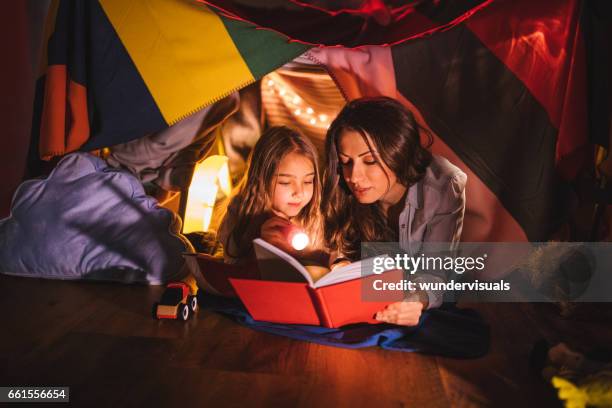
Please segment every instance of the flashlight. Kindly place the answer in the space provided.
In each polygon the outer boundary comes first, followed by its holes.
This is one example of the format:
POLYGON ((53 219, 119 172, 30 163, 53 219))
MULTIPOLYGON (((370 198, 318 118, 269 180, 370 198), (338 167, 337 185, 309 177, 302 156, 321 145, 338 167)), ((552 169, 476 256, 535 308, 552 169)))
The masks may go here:
POLYGON ((287 226, 286 233, 287 239, 291 246, 296 250, 300 251, 306 248, 309 244, 309 238, 307 234, 300 228, 293 225, 287 226))
POLYGON ((303 232, 299 232, 295 233, 291 239, 291 244, 293 248, 299 251, 303 250, 309 243, 309 238, 307 234, 303 232))

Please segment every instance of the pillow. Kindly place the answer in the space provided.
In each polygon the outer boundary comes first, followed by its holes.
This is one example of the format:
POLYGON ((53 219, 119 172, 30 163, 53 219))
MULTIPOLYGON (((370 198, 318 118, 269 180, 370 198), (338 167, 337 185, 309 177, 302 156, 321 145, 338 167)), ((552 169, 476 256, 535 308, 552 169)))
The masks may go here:
POLYGON ((172 212, 159 206, 154 199, 145 195, 143 187, 136 177, 126 171, 109 167, 104 160, 86 153, 73 153, 64 157, 46 179, 28 180, 19 186, 13 198, 10 217, 0 220, 0 272, 11 275, 56 279, 86 279, 132 283, 162 284, 170 280, 181 279, 183 262, 182 252, 194 252, 191 244, 180 234, 181 222, 179 217, 172 212))

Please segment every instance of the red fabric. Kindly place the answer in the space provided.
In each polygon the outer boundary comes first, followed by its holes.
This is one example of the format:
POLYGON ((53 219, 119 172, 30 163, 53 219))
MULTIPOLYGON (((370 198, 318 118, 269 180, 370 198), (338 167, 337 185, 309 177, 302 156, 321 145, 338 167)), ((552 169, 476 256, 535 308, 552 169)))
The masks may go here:
POLYGON ((230 0, 197 0, 212 7, 227 17, 251 23, 261 28, 270 30, 285 35, 293 41, 314 45, 356 47, 371 45, 391 45, 412 39, 419 38, 450 28, 464 21, 490 4, 493 0, 483 0, 475 6, 462 8, 457 5, 457 10, 444 17, 444 21, 439 22, 424 13, 435 15, 444 7, 449 7, 448 3, 441 3, 435 0, 420 1, 393 7, 386 6, 381 0, 366 0, 360 8, 332 10, 314 6, 305 2, 297 1, 283 7, 262 7, 256 2, 238 2, 230 0))
MULTIPOLYGON (((0 121, 2 125, 2 136, 0 136, 0 171, 2 178, 0 185, 0 219, 8 215, 13 192, 22 180, 30 135, 33 96, 34 92, 34 74, 32 70, 32 51, 30 19, 28 12, 29 3, 20 1, 14 2, 1 2, 0 9, 0 46, 3 57, 3 71, 0 77, 0 87, 2 91, 0 98, 0 121)), ((32 3, 36 8, 40 5, 32 3)))
POLYGON ((86 87, 68 79, 66 65, 52 65, 47 68, 46 77, 45 95, 41 123, 39 148, 41 159, 46 160, 78 149, 86 142, 89 136, 89 125, 86 87))
MULTIPOLYGON (((524 242, 528 241, 527 235, 517 221, 503 205, 498 198, 487 186, 440 137, 431 130, 416 107, 399 93, 395 97, 411 110, 420 126, 428 130, 432 136, 434 141, 431 149, 433 153, 443 156, 467 174, 466 194, 466 207, 461 241, 466 242, 524 242)), ((426 141, 426 134, 422 131, 422 138, 426 141)))
POLYGON ((349 50, 338 48, 320 48, 309 51, 313 58, 325 65, 340 87, 346 97, 350 100, 365 96, 388 96, 396 98, 405 105, 414 113, 419 125, 429 130, 434 137, 433 152, 443 156, 462 169, 468 176, 466 191, 466 209, 462 237, 462 241, 471 242, 498 242, 527 241, 527 236, 518 223, 501 203, 497 197, 456 154, 436 135, 431 130, 416 107, 402 96, 397 90, 390 47, 364 47, 357 50, 349 50))
POLYGON ((547 112, 553 125, 559 129, 557 151, 557 158, 560 173, 568 179, 574 178, 578 170, 588 159, 588 151, 585 54, 580 22, 580 0, 548 0, 546 1, 516 1, 496 2, 473 18, 466 22, 467 26, 524 84, 547 112))

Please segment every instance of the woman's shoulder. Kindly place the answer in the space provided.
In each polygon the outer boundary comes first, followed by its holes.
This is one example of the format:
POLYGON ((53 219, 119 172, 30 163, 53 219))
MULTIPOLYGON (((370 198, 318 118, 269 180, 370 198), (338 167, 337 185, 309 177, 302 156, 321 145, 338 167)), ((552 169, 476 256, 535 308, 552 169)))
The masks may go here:
POLYGON ((467 175, 460 168, 453 164, 445 157, 437 155, 432 155, 432 160, 426 171, 424 178, 425 185, 426 184, 434 185, 442 188, 450 184, 456 189, 463 190, 467 181, 467 175))
POLYGON ((426 172, 417 191, 420 191, 422 207, 428 213, 433 214, 451 212, 456 208, 464 205, 465 201, 465 187, 467 179, 467 175, 458 167, 442 156, 433 155, 432 160, 426 171, 426 172))

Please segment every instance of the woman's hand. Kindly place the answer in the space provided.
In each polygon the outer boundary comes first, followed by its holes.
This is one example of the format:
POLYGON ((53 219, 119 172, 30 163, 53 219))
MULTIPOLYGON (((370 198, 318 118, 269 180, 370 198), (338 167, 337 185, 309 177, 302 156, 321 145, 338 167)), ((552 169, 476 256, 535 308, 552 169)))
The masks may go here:
POLYGON ((383 310, 376 313, 375 319, 383 322, 406 326, 414 326, 418 325, 422 312, 427 306, 427 300, 420 294, 412 293, 403 301, 393 303, 387 306, 383 310))

